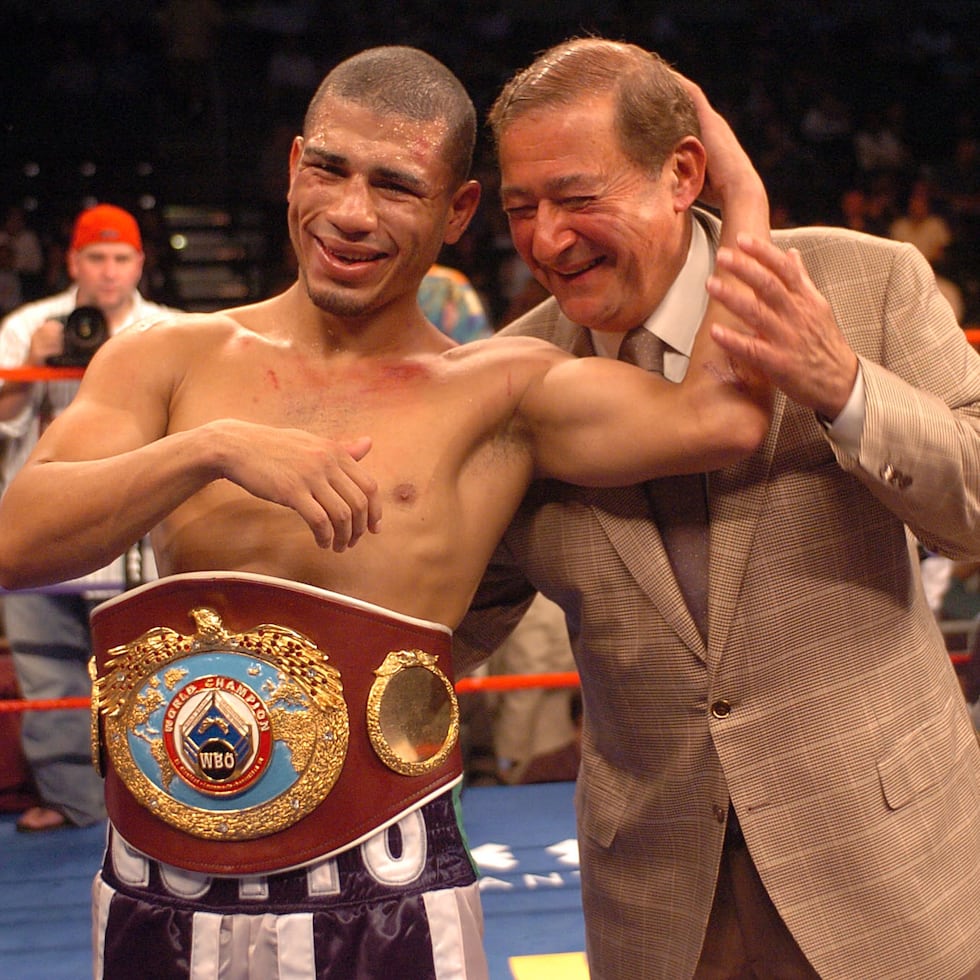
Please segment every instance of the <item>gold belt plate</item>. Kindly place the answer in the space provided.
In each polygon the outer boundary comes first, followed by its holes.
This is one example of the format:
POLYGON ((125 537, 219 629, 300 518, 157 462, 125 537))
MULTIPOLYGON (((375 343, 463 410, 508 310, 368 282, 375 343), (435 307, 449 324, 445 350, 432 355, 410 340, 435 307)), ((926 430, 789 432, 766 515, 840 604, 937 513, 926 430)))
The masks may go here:
POLYGON ((166 822, 197 837, 212 840, 246 840, 281 831, 308 814, 322 802, 337 781, 347 755, 350 726, 340 673, 308 637, 285 627, 265 623, 243 633, 229 633, 214 610, 200 606, 190 611, 198 630, 187 636, 167 627, 154 627, 129 643, 109 649, 103 674, 93 681, 94 750, 98 761, 100 741, 124 784, 140 804, 166 822))

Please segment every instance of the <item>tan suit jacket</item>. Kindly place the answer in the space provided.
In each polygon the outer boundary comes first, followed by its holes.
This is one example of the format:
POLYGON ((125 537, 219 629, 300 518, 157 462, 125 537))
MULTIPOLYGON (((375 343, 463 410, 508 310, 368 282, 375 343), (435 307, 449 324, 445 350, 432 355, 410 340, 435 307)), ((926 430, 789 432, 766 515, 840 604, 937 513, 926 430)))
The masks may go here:
MULTIPOLYGON (((594 980, 682 980, 695 969, 713 896, 730 796, 736 806, 753 859, 782 917, 822 978, 955 980, 980 960, 980 749, 940 633, 924 601, 905 526, 927 545, 959 558, 980 556, 980 362, 937 291, 931 269, 912 247, 834 229, 774 233, 780 247, 796 247, 863 366, 867 411, 860 453, 854 458, 839 455, 812 413, 778 395, 768 440, 749 460, 710 476, 711 548, 708 648, 687 611, 640 489, 586 490, 548 481, 532 487, 458 636, 461 656, 492 649, 532 585, 559 603, 565 611, 584 688, 585 728, 577 810, 588 955, 594 980)), ((506 330, 544 337, 579 355, 592 353, 590 337, 548 300, 506 330)))

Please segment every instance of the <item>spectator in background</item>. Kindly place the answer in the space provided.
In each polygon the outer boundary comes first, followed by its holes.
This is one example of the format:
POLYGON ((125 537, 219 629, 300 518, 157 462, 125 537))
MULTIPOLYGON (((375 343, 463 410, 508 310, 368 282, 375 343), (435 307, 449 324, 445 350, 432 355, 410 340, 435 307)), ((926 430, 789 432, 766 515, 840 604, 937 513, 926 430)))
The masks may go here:
POLYGON ((980 628, 973 630, 970 647, 967 652, 968 658, 962 677, 965 696, 969 705, 972 719, 980 737, 980 628))
POLYGON ((953 562, 950 567, 948 585, 943 597, 942 614, 946 619, 972 619, 980 613, 980 562, 953 562))
POLYGON ((907 242, 915 245, 931 265, 935 266, 943 261, 947 248, 953 240, 951 228, 945 218, 934 210, 932 203, 932 189, 928 180, 920 178, 913 182, 909 191, 904 212, 894 219, 889 228, 889 237, 897 241, 907 242))
POLYGON ((65 243, 55 237, 45 242, 44 255, 44 266, 42 274, 42 280, 45 294, 57 293, 69 288, 72 282, 66 267, 67 261, 67 248, 65 243))
POLYGON ((867 109, 853 138, 855 160, 859 172, 867 175, 882 171, 888 171, 898 174, 904 173, 912 158, 904 134, 906 110, 903 102, 893 101, 883 109, 877 106, 867 109))
POLYGON ((944 212, 950 223, 954 236, 953 251, 950 257, 952 266, 957 270, 957 281, 969 285, 971 280, 973 284, 968 301, 967 318, 980 319, 980 296, 976 295, 980 285, 977 281, 980 268, 980 137, 972 127, 956 138, 951 155, 936 168, 934 187, 944 212))
POLYGON ((891 184, 891 175, 884 173, 872 176, 868 181, 863 179, 847 186, 839 195, 837 213, 832 222, 849 229, 888 238, 888 232, 894 217, 893 197, 894 193, 891 184))
POLYGON ((272 118, 282 114, 291 115, 296 111, 296 107, 304 104, 307 93, 315 88, 322 74, 317 60, 303 42, 303 34, 288 32, 276 35, 266 70, 265 94, 267 101, 267 110, 272 118))
POLYGON ((866 196, 864 190, 857 186, 850 186, 843 191, 839 199, 839 212, 836 218, 836 223, 845 228, 855 231, 867 233, 875 233, 871 230, 868 217, 866 196))
MULTIPOLYGON (((570 707, 573 692, 567 688, 534 687, 500 693, 491 700, 493 749, 499 778, 504 782, 522 782, 525 771, 535 758, 558 751, 577 740, 570 707)), ((538 594, 516 628, 491 657, 488 666, 491 674, 521 675, 575 671, 575 664, 562 611, 554 602, 538 594)))
POLYGON ((200 123, 208 111, 213 110, 218 80, 215 71, 216 57, 221 39, 221 31, 226 19, 222 5, 216 0, 165 0, 158 6, 156 17, 162 39, 168 74, 170 105, 179 123, 200 123))
POLYGON ((153 154, 152 143, 157 114, 148 110, 147 93, 156 90, 157 85, 148 56, 134 40, 131 26, 125 19, 107 15, 99 21, 96 41, 98 78, 96 102, 98 150, 100 157, 122 171, 124 164, 131 167, 139 160, 153 154))
POLYGON ((516 782, 522 784, 562 781, 571 781, 576 780, 581 760, 582 699, 580 690, 573 690, 568 702, 569 720, 571 727, 571 734, 567 741, 553 750, 534 755, 517 775, 516 782))
POLYGON ((808 194, 815 198, 814 206, 825 214, 833 207, 840 180, 847 179, 854 172, 853 147, 854 128, 851 105, 827 83, 825 78, 820 85, 814 85, 811 90, 810 103, 804 110, 799 129, 801 148, 814 163, 808 182, 808 194))
MULTIPOLYGON (((78 307, 95 307, 102 311, 109 335, 120 332, 141 321, 158 319, 172 311, 144 299, 136 289, 144 268, 142 235, 133 215, 112 205, 101 204, 82 212, 76 219, 66 260, 72 285, 64 291, 15 309, 0 324, 0 367, 40 367, 65 352, 65 318, 78 307)), ((5 625, 20 689, 27 700, 90 696, 88 614, 95 601, 119 589, 126 576, 121 560, 58 593, 11 593, 4 597, 5 625)), ((16 823, 21 832, 38 832, 91 824, 105 817, 102 782, 92 765, 90 722, 83 711, 27 711, 22 724, 23 747, 43 804, 29 808, 16 823)), ((0 433, 4 437, 3 488, 7 487, 34 448, 43 429, 71 403, 80 382, 65 380, 41 382, 0 380, 0 433)))
POLYGON ((892 171, 882 170, 871 175, 868 179, 865 200, 865 210, 868 233, 888 238, 889 229, 899 210, 900 181, 898 175, 892 171))
POLYGON ((980 137, 971 130, 962 134, 956 139, 952 153, 947 161, 938 168, 936 184, 951 214, 961 216, 973 222, 980 220, 980 137))
POLYGON ((64 147, 71 146, 73 152, 91 152, 99 129, 95 125, 97 100, 99 89, 98 67, 95 58, 82 38, 73 30, 68 30, 55 39, 57 53, 47 66, 47 72, 41 83, 45 104, 50 110, 50 125, 57 128, 64 147))
POLYGON ((24 208, 18 205, 13 205, 7 209, 0 231, 0 244, 8 245, 12 253, 12 269, 18 276, 22 293, 25 299, 37 299, 44 263, 44 257, 39 235, 29 222, 24 208))
POLYGON ((933 268, 940 290, 949 302, 959 323, 963 324, 964 306, 963 295, 958 285, 941 273, 948 248, 953 242, 953 232, 947 220, 932 207, 933 196, 930 182, 922 177, 914 181, 909 191, 904 212, 894 219, 889 228, 889 237, 896 241, 907 242, 916 246, 933 268))
POLYGON ((828 87, 816 88, 816 93, 810 105, 805 109, 800 128, 802 137, 821 155, 827 155, 827 159, 838 162, 849 154, 850 146, 854 133, 851 108, 841 96, 828 87))
POLYGON ((23 296, 20 277, 17 273, 15 267, 15 258, 13 248, 9 243, 0 241, 0 316, 5 315, 23 302, 23 296))
POLYGON ((919 550, 919 567, 926 601, 937 620, 943 618, 944 601, 951 584, 953 567, 955 563, 947 557, 929 552, 920 545, 919 550))

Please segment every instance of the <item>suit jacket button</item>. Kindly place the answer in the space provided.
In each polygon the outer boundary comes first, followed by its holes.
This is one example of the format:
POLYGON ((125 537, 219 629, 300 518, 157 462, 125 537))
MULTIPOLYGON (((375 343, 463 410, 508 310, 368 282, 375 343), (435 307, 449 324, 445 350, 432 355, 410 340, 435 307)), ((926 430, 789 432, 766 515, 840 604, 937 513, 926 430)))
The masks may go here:
POLYGON ((885 464, 880 471, 880 475, 883 481, 902 490, 906 489, 912 484, 912 477, 898 470, 891 464, 885 464))
POLYGON ((721 699, 711 704, 711 714, 716 718, 726 718, 731 712, 731 705, 729 701, 725 699, 721 699))

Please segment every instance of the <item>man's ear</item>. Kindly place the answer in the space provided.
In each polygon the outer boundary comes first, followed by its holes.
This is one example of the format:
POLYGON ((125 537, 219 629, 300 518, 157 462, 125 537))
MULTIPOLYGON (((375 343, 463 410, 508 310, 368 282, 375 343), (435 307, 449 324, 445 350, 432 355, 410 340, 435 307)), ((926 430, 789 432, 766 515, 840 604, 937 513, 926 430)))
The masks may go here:
POLYGON ((288 167, 288 177, 290 189, 300 159, 304 148, 304 141, 302 136, 297 135, 294 138, 290 148, 288 167))
POLYGON ((688 136, 681 140, 674 149, 669 164, 672 168, 671 175, 673 185, 675 208, 679 211, 686 211, 698 198, 705 184, 706 170, 706 152, 702 143, 695 136, 688 136))
POLYGON ((454 194, 450 205, 448 219, 444 236, 444 242, 448 244, 454 244, 459 241, 476 212, 481 196, 481 185, 475 180, 468 180, 461 185, 454 194))

